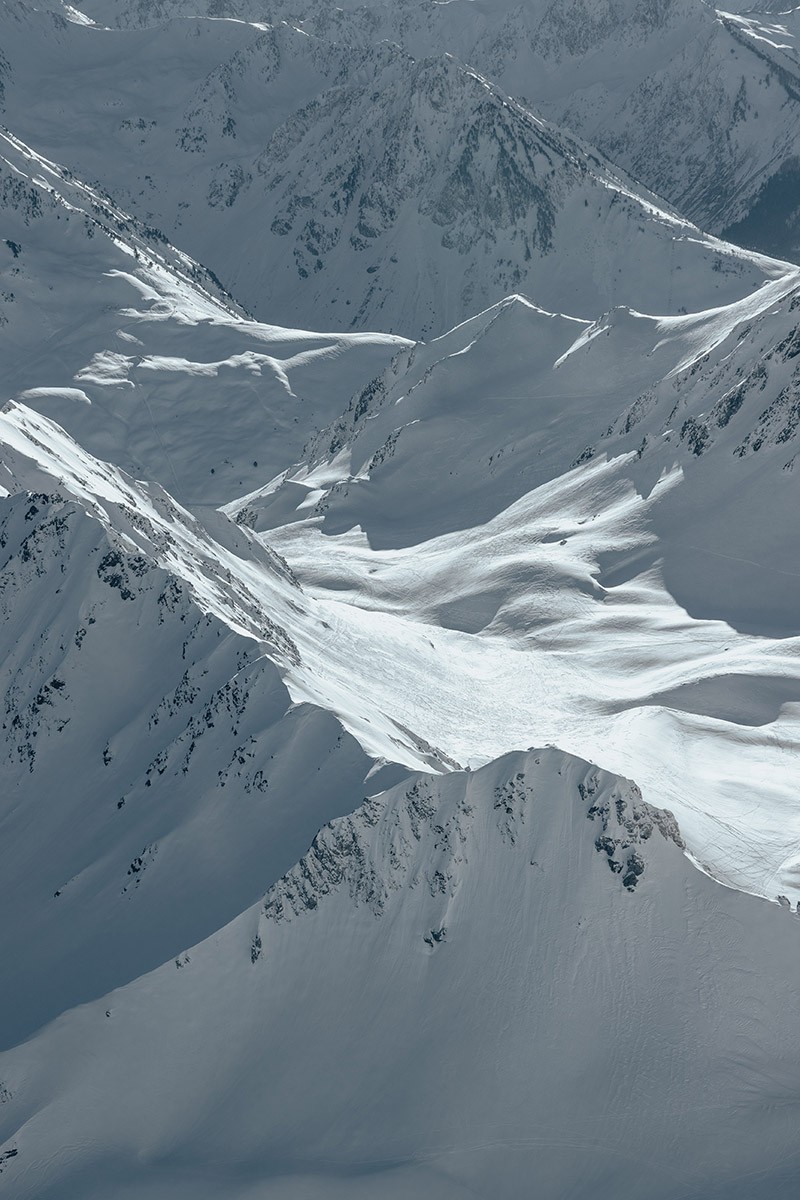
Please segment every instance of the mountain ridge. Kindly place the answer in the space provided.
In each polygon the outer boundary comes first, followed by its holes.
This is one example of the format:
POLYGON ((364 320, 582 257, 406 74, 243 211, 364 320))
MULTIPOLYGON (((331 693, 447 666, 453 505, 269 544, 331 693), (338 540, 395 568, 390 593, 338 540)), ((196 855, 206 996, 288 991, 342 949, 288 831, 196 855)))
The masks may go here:
POLYGON ((796 765, 800 747, 798 441, 800 437, 800 268, 705 234, 686 214, 758 245, 791 249, 797 22, 793 13, 719 12, 695 0, 318 4, 311 0, 86 0, 85 7, 11 0, 0 12, 0 447, 0 954, 13 969, 0 996, 0 1176, 15 1200, 464 1200, 468 1198, 774 1200, 796 1192, 800 866, 796 765))
POLYGON ((418 59, 384 41, 364 48, 324 41, 285 23, 275 28, 232 25, 246 43, 214 65, 206 59, 213 22, 192 19, 162 27, 159 54, 187 61, 167 92, 146 82, 159 67, 149 48, 154 32, 96 31, 72 24, 50 58, 53 78, 44 94, 25 90, 27 73, 12 66, 6 89, 6 121, 24 135, 46 137, 50 156, 67 155, 82 178, 101 179, 103 188, 205 263, 262 319, 309 328, 375 328, 415 337, 438 333, 513 290, 531 291, 543 306, 590 316, 617 303, 664 313, 730 301, 788 268, 705 235, 626 178, 586 144, 539 117, 481 73, 438 51, 418 59), (63 75, 87 61, 98 87, 84 120, 99 130, 99 140, 77 142, 58 114, 63 75), (120 49, 127 36, 137 39, 129 98, 113 93, 120 49), (114 144, 128 147, 125 156, 109 152, 114 144))
MULTIPOLYGON (((700 0, 666 4, 612 3, 596 6, 573 0, 569 4, 535 3, 483 5, 471 2, 431 5, 415 0, 397 6, 377 3, 331 7, 312 2, 229 0, 224 4, 203 4, 205 13, 248 19, 287 20, 324 39, 366 46, 386 37, 418 56, 433 47, 446 49, 555 122, 594 143, 610 158, 703 227, 719 234, 757 212, 765 190, 779 188, 783 167, 791 167, 798 154, 795 130, 797 29, 791 12, 770 12, 776 5, 715 7, 700 0)), ((740 231, 744 244, 785 257, 798 257, 797 227, 786 206, 773 210, 773 229, 764 220, 740 231)), ((135 3, 125 0, 115 5, 115 22, 125 28, 157 24, 178 14, 198 13, 198 3, 135 3)), ((101 13, 87 0, 85 11, 101 13)))
POLYGON ((223 1177, 236 1200, 265 1185, 278 1197, 384 1194, 402 1200, 420 1189, 455 1199, 485 1188, 490 1177, 500 1196, 516 1195, 534 1154, 537 1187, 588 1197, 620 1180, 636 1183, 646 1169, 663 1199, 702 1188, 709 1196, 769 1195, 793 1177, 792 1114, 768 1115, 752 1095, 769 1077, 772 1095, 788 1085, 793 1064, 783 1032, 791 1027, 791 983, 758 968, 777 948, 786 973, 794 972, 797 917, 709 881, 680 856, 668 818, 663 833, 630 784, 552 749, 511 755, 479 771, 401 785, 321 835, 316 844, 317 870, 299 867, 252 909, 206 944, 195 946, 145 979, 70 1015, 27 1046, 23 1078, 19 1051, 0 1058, 8 1100, 0 1113, 14 1158, 3 1164, 19 1195, 99 1196, 112 1180, 127 1195, 211 1195, 223 1177), (664 1072, 673 1080, 671 1118, 687 1151, 678 1165, 660 1140, 664 1072), (128 1080, 124 1126, 108 1115, 109 1063, 128 1080), (395 883, 384 889, 352 844, 353 821, 395 883), (720 1146, 734 1121, 737 1148, 713 1181, 705 1168, 709 1144, 720 1146), (273 1078, 286 1080, 300 1041, 316 1073, 274 1096, 273 1078), (603 839, 614 837, 642 869, 627 888, 603 839), (235 1013, 236 1042, 222 1061, 207 1030, 235 1013), (144 1099, 154 1086, 179 1103, 168 1131, 144 1099), (58 1061, 75 1081, 82 1102, 76 1109, 43 1068, 58 1061), (79 1147, 66 1175, 34 1164, 57 1162, 65 1141, 79 1147), (777 1029, 759 1019, 759 1004, 778 987, 777 1029), (478 992, 465 986, 476 961, 486 962, 488 984, 478 992), (204 1087, 211 1071, 228 1102, 222 1111, 204 1087), (720 974, 708 949, 722 940, 729 967, 720 974), (309 958, 323 969, 324 989, 303 972, 309 958), (578 1096, 578 1133, 563 1134, 566 1105, 574 1118, 578 1096), (84 1140, 88 1121, 102 1137, 102 1152, 84 1140), (759 1165, 766 1135, 773 1161, 765 1172, 759 1165), (329 1011, 345 1014, 331 1043, 329 1011), (746 989, 729 986, 736 970, 746 970, 746 989), (102 1059, 84 1053, 100 1037, 105 1048, 102 1059), (637 1143, 631 1145, 626 1122, 637 1119, 637 1143), (298 897, 298 917, 288 917, 289 895, 298 897), (426 1049, 408 1064, 409 1041, 426 1049), (718 1054, 736 1037, 739 1055, 718 1054), (608 1116, 598 1116, 597 1095, 604 1096, 608 1116))

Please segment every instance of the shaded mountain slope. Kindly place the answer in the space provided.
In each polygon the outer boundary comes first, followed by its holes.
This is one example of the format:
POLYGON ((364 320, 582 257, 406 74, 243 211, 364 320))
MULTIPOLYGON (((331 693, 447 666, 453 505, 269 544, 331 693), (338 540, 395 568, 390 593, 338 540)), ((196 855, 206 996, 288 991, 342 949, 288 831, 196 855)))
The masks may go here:
POLYGON ((546 307, 589 317, 615 304, 673 313, 738 299, 782 267, 706 237, 609 165, 600 155, 505 94, 486 76, 464 66, 435 45, 416 58, 386 41, 352 46, 282 25, 271 28, 226 21, 175 18, 159 30, 105 30, 23 10, 7 49, 4 119, 22 138, 112 194, 118 202, 209 266, 260 319, 311 328, 381 328, 414 337, 438 333, 518 288, 532 293, 546 307), (76 75, 93 83, 80 89, 81 119, 63 101, 76 75), (34 74, 27 68, 33 42, 46 67, 34 74), (163 85, 165 60, 171 63, 168 88, 163 85))
POLYGON ((423 0, 331 6, 310 0, 203 0, 116 0, 113 5, 88 0, 83 8, 101 22, 130 27, 156 25, 179 14, 229 15, 256 21, 288 20, 325 41, 370 46, 387 37, 418 57, 441 51, 452 53, 563 127, 575 131, 705 229, 719 233, 752 215, 755 219, 736 232, 747 244, 782 257, 798 255, 797 230, 792 208, 771 205, 771 222, 757 220, 758 214, 797 168, 797 110, 800 94, 796 16, 789 5, 724 5, 718 10, 701 0, 613 0, 599 5, 580 0, 525 0, 521 3, 471 0, 432 5, 423 0))
MULTIPOLYGON (((258 605, 224 565, 221 546, 179 527, 185 515, 158 489, 146 496, 130 482, 94 478, 101 500, 92 512, 88 459, 76 468, 88 487, 82 500, 31 462, 8 448, 14 436, 4 417, 4 482, 15 486, 40 479, 51 491, 20 491, 1 501, 3 670, 3 894, 2 953, 15 964, 15 987, 3 992, 1 1025, 6 1045, 60 1012, 136 976, 216 929, 254 901, 266 875, 279 876, 305 847, 321 821, 348 810, 373 764, 332 715, 308 704, 293 704, 275 664, 297 660, 298 650, 280 622, 303 598, 281 561, 229 536, 231 556, 248 555, 250 575, 260 580, 258 605)), ((52 433, 44 423, 36 428, 40 445, 52 433)))
POLYGON ((645 1189, 655 1197, 775 1197, 796 1178, 793 1027, 797 988, 797 917, 709 881, 681 856, 674 820, 643 803, 635 786, 555 750, 508 755, 477 772, 418 778, 381 795, 319 833, 308 855, 253 907, 215 936, 144 978, 63 1018, 23 1048, 1 1056, 4 1173, 18 1197, 209 1196, 331 1197, 494 1194, 511 1198, 533 1184, 540 1194, 600 1198, 645 1189))

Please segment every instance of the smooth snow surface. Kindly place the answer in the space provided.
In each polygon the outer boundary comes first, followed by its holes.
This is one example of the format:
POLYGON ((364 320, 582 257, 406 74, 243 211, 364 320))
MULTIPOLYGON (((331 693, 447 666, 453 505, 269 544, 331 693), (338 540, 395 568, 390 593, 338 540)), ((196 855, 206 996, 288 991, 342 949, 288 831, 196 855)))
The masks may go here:
POLYGON ((800 925, 794 915, 709 881, 681 856, 671 817, 644 805, 635 786, 555 750, 508 755, 480 771, 406 781, 323 830, 302 862, 235 922, 135 983, 76 1010, 0 1060, 7 1100, 0 1113, 18 1154, 6 1167, 16 1197, 67 1200, 107 1197, 372 1197, 563 1196, 591 1198, 631 1195, 747 1200, 789 1194, 797 1169, 795 1082, 799 1065, 794 1034, 800 973, 800 925))

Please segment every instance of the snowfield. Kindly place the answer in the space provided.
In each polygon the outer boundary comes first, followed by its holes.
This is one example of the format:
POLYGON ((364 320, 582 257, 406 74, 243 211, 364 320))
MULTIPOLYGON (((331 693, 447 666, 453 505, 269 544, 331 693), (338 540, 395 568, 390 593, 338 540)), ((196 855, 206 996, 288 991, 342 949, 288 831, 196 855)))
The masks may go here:
POLYGON ((800 990, 800 525, 800 268, 701 232, 763 218, 766 178, 792 167, 794 16, 662 3, 346 6, 130 0, 33 8, 13 0, 0 13, 0 934, 0 1184, 14 1200, 458 1200, 479 1196, 552 1200, 780 1200, 798 1191, 796 999, 800 990), (666 201, 646 190, 708 137, 714 147, 691 199, 678 173, 666 201), (657 136, 650 118, 705 73, 708 88, 657 136), (745 87, 735 122, 722 101, 745 87))

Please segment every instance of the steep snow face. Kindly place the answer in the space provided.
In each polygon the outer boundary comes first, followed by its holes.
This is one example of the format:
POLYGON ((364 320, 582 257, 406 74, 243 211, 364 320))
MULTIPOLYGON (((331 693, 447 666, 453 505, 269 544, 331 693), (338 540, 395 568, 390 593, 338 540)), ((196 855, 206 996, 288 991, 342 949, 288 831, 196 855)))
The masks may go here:
POLYGON ((158 227, 208 265, 261 319, 313 328, 383 328, 411 336, 439 332, 522 286, 547 307, 589 317, 618 303, 670 314, 732 301, 783 268, 705 237, 611 169, 600 157, 447 55, 415 59, 388 43, 352 48, 284 26, 270 29, 234 22, 175 20, 160 30, 108 31, 30 14, 24 28, 42 29, 39 53, 48 66, 34 73, 27 69, 30 38, 10 37, 4 120, 38 149, 69 165, 84 179, 97 180, 149 226, 158 227))
POLYGON ((21 1199, 120 1197, 282 1197, 464 1197, 491 1193, 512 1200, 534 1185, 539 1194, 597 1200, 644 1191, 660 1200, 686 1194, 741 1200, 777 1196, 796 1178, 796 1121, 791 1099, 799 1066, 793 1029, 800 970, 798 917, 705 879, 681 854, 672 816, 644 804, 634 785, 555 750, 507 755, 481 771, 415 779, 378 796, 320 833, 307 856, 255 905, 215 935, 150 974, 72 1013, 0 1059, 4 1180, 21 1199))
MULTIPOLYGON (((0 1011, 3 1045, 10 1045, 60 1013, 126 983, 216 931, 256 900, 267 879, 277 879, 303 853, 320 824, 348 810, 376 784, 364 783, 374 764, 330 713, 292 700, 276 665, 297 660, 297 648, 281 623, 304 599, 279 559, 262 553, 231 530, 227 551, 199 532, 162 491, 146 493, 86 459, 76 462, 63 440, 59 448, 63 472, 76 472, 61 485, 14 447, 14 413, 3 416, 4 491, 41 479, 50 491, 19 491, 0 502, 0 614, 4 647, 0 680, 3 707, 0 816, 3 832, 1 953, 15 965, 15 987, 2 990, 0 1011), (256 602, 234 569, 246 556, 256 602)), ((52 427, 31 414, 41 457, 57 445, 52 427)), ((33 450, 21 418, 17 442, 33 450)))
POLYGON ((703 227, 720 232, 769 205, 770 220, 756 220, 737 232, 745 243, 782 256, 798 253, 798 235, 791 205, 775 201, 796 185, 797 111, 800 94, 794 13, 736 13, 743 5, 723 5, 720 12, 701 1, 590 4, 585 1, 486 4, 460 0, 442 5, 413 0, 404 3, 333 6, 308 0, 226 0, 225 4, 177 0, 120 0, 112 6, 87 0, 85 9, 104 23, 151 26, 179 14, 231 15, 259 21, 286 19, 325 40, 370 46, 384 37, 395 41, 417 57, 440 51, 451 52, 560 124, 574 130, 703 227))
POLYGON ((4 239, 0 244, 0 343, 3 359, 3 400, 14 396, 61 424, 89 451, 141 478, 160 480, 184 504, 221 504, 265 482, 299 455, 309 434, 332 419, 355 393, 408 342, 386 335, 325 335, 261 325, 247 319, 205 270, 97 193, 8 135, 0 135, 0 202, 4 239))
MULTIPOLYGON (((70 172, 39 154, 5 130, 0 135, 0 208, 5 236, 0 244, 2 283, 0 294, 0 332, 4 345, 4 387, 9 388, 30 367, 34 352, 44 368, 50 364, 54 342, 63 356, 72 341, 79 339, 82 322, 91 316, 96 326, 99 305, 93 291, 104 277, 145 267, 162 280, 164 289, 183 299, 188 313, 193 307, 196 317, 235 316, 242 311, 206 269, 169 244, 162 235, 120 210, 107 195, 82 183, 70 172)), ((89 343, 95 330, 89 328, 84 336, 89 343)))
POLYGON ((358 684, 380 710, 461 762, 483 762, 512 747, 549 740, 638 779, 648 800, 658 796, 677 812, 693 854, 724 880, 770 896, 796 891, 798 839, 794 771, 798 742, 797 537, 784 515, 797 505, 794 348, 797 283, 774 285, 738 306, 669 320, 619 310, 591 325, 546 313, 518 297, 403 357, 357 399, 297 469, 230 509, 284 554, 308 590, 335 610, 337 634, 328 647, 328 678, 355 692, 351 660, 378 659, 388 673, 358 684))

